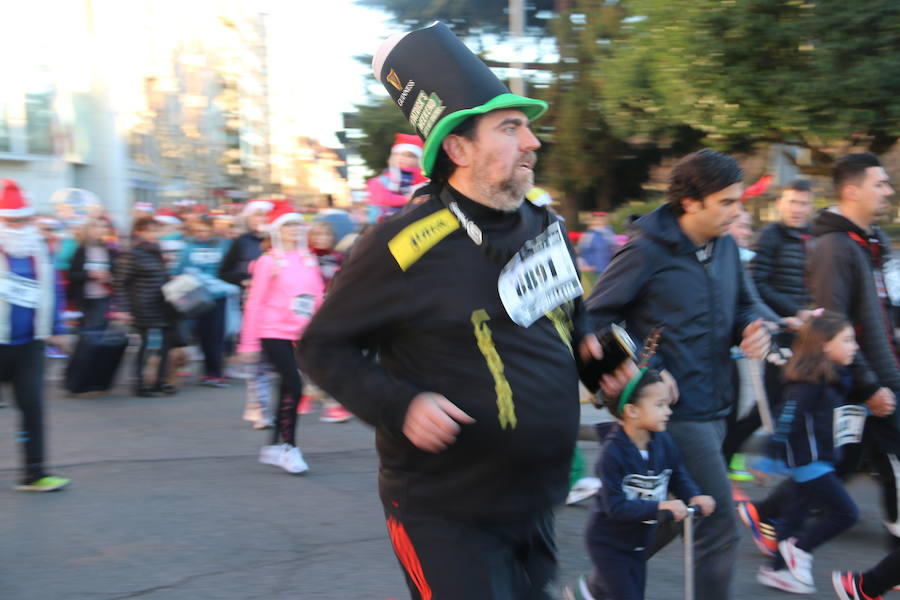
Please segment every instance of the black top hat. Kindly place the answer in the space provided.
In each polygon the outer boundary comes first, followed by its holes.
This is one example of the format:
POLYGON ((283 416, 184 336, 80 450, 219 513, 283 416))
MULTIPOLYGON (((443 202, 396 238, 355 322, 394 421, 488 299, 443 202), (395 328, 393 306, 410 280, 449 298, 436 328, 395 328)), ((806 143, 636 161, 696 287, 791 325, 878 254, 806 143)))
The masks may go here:
POLYGON ((468 117, 504 108, 520 109, 532 121, 544 114, 548 107, 546 102, 513 94, 478 57, 473 54, 443 23, 437 21, 427 27, 390 37, 381 44, 373 59, 373 71, 419 135, 425 140, 422 161, 423 172, 429 176, 443 139, 468 117))

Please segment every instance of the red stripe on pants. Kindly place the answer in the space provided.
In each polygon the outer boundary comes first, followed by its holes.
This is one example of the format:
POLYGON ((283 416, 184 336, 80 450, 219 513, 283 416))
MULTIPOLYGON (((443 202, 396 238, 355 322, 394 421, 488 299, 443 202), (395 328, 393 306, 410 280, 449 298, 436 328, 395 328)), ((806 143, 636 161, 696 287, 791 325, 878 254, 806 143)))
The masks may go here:
POLYGON ((412 543, 403 525, 393 517, 388 517, 387 525, 393 548, 404 569, 418 590, 422 600, 431 600, 432 592, 425 578, 420 561, 416 553, 412 543))

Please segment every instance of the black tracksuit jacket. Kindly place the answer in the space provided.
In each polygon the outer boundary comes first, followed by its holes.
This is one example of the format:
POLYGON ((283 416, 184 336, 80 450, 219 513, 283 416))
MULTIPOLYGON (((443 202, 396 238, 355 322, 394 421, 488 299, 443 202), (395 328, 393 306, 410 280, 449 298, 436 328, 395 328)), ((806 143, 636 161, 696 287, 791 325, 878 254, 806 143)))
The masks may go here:
MULTIPOLYGON (((528 518, 564 500, 568 487, 568 475, 579 421, 578 374, 572 348, 586 331, 581 323, 581 298, 564 304, 526 328, 512 322, 502 306, 496 283, 503 264, 488 257, 469 237, 439 198, 434 196, 414 209, 390 219, 362 236, 327 298, 305 332, 300 345, 301 370, 351 411, 376 429, 376 444, 380 459, 379 487, 383 502, 404 509, 476 521, 501 521, 528 518), (430 454, 417 448, 401 433, 407 409, 413 397, 424 390, 442 394, 477 421, 463 426, 457 440, 444 451, 430 454)), ((548 212, 527 202, 512 214, 496 211, 455 194, 464 213, 479 225, 493 246, 516 249, 547 227, 548 212)))

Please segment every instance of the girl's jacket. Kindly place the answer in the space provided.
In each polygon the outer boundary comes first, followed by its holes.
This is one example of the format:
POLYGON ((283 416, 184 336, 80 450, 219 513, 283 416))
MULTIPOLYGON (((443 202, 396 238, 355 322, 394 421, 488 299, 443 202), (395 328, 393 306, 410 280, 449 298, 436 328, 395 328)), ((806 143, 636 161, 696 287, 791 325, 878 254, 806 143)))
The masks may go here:
POLYGON ((589 546, 598 545, 629 551, 640 551, 647 547, 655 530, 659 503, 667 499, 669 490, 685 502, 701 493, 684 468, 677 446, 666 432, 653 433, 648 447, 649 457, 645 462, 638 449, 618 423, 603 423, 596 426, 601 441, 601 454, 595 470, 603 485, 595 498, 587 528, 587 542, 589 546))
POLYGON ((866 414, 865 405, 851 404, 846 400, 852 381, 845 371, 843 377, 833 384, 804 382, 788 382, 784 388, 785 401, 777 421, 776 430, 772 440, 775 456, 784 460, 788 467, 793 469, 814 463, 827 463, 834 464, 840 461, 841 455, 840 445, 857 441, 851 433, 855 427, 861 433, 866 414), (839 427, 836 433, 835 424, 839 427))
POLYGON ((262 255, 251 267, 252 279, 245 305, 239 352, 259 352, 263 338, 298 340, 323 299, 324 285, 316 257, 304 249, 290 252, 273 249, 262 255))

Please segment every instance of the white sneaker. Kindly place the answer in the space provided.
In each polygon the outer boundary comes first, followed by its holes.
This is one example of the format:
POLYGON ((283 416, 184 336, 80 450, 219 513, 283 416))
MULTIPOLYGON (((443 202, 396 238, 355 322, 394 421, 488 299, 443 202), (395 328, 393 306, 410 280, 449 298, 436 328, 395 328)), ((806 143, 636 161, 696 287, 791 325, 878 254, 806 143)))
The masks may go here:
POLYGON ((802 594, 812 594, 816 592, 815 586, 806 585, 794 577, 789 570, 783 569, 776 571, 767 566, 762 566, 757 573, 757 581, 763 585, 791 593, 802 594))
POLYGON ((258 430, 271 429, 274 425, 273 419, 267 416, 263 416, 260 412, 260 418, 252 424, 253 429, 258 430))
POLYGON ((280 457, 282 453, 282 445, 269 445, 261 447, 259 455, 259 463, 277 466, 280 466, 280 457))
POLYGON ((797 538, 790 538, 782 541, 778 544, 779 551, 792 575, 799 581, 805 585, 809 586, 813 586, 814 582, 812 574, 812 554, 796 547, 797 538))
POLYGON ((253 423, 257 422, 263 418, 262 410, 258 407, 247 406, 243 412, 242 419, 253 423))
POLYGON ((571 505, 596 495, 602 486, 600 479, 595 477, 584 477, 575 482, 570 491, 565 501, 566 505, 571 505))
POLYGON ((309 467, 303 458, 300 449, 294 446, 283 444, 282 451, 279 460, 279 466, 289 473, 296 474, 302 473, 308 471, 309 467))

